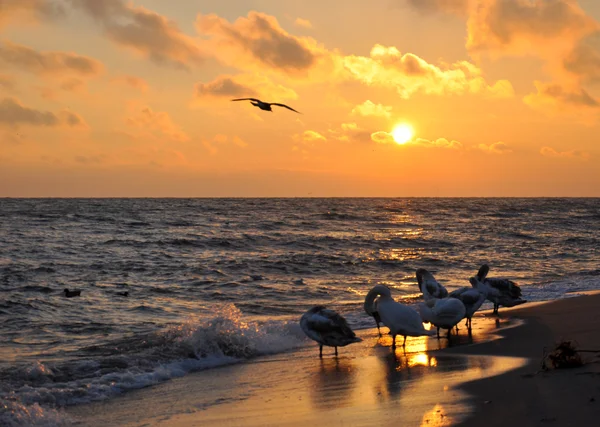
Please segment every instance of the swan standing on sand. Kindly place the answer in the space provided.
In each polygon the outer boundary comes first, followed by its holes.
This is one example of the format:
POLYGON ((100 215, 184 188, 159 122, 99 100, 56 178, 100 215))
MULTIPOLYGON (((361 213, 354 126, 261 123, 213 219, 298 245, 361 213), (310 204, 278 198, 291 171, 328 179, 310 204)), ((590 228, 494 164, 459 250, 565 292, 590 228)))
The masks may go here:
POLYGON ((396 336, 400 335, 404 336, 403 346, 405 346, 407 336, 418 336, 431 335, 435 332, 426 330, 423 326, 419 313, 411 307, 396 302, 391 296, 391 291, 387 286, 381 285, 376 285, 370 290, 365 299, 364 306, 365 311, 377 320, 377 316, 384 325, 388 327, 393 340, 392 348, 396 348, 396 336))
POLYGON ((300 321, 300 325, 305 334, 310 338, 319 343, 319 357, 322 357, 322 350, 324 345, 335 347, 335 355, 338 355, 337 347, 342 347, 353 343, 362 341, 362 339, 356 336, 343 317, 334 311, 322 306, 315 306, 302 315, 300 321))
POLYGON ((469 279, 472 287, 464 287, 454 290, 449 294, 449 298, 455 298, 461 301, 464 305, 466 310, 465 317, 467 320, 466 325, 470 334, 471 330, 472 318, 474 314, 481 306, 487 297, 487 289, 477 278, 473 277, 469 279))
POLYGON ((269 103, 261 101, 255 98, 241 98, 237 99, 233 99, 230 101, 242 101, 246 100, 251 101, 251 104, 261 109, 261 110, 268 111, 272 112, 273 111, 271 107, 272 106, 278 106, 286 108, 299 114, 301 114, 300 112, 284 104, 278 103, 269 103))
POLYGON ((483 286, 479 288, 487 290, 487 299, 494 304, 493 314, 498 314, 498 309, 500 305, 507 307, 511 307, 528 302, 525 300, 521 299, 521 288, 511 280, 503 278, 486 278, 489 271, 489 266, 486 263, 479 268, 476 278, 483 286))
POLYGON ((430 272, 423 268, 419 268, 416 272, 417 279, 419 288, 423 294, 424 298, 426 301, 433 298, 444 298, 448 296, 448 292, 445 287, 440 284, 434 277, 430 272))
POLYGON ((466 309, 464 304, 459 299, 453 298, 444 298, 440 299, 431 299, 419 304, 419 310, 421 318, 424 322, 428 322, 437 327, 437 335, 439 339, 439 328, 448 329, 448 338, 450 337, 451 329, 455 326, 465 317, 466 309))

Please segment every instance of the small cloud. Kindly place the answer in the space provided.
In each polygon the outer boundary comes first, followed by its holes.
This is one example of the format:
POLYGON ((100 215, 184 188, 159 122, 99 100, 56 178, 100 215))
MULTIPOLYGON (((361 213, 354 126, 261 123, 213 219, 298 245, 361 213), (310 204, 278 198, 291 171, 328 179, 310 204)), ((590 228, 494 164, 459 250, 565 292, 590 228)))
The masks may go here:
POLYGON ((387 144, 388 143, 393 143, 395 142, 393 137, 392 134, 384 131, 378 131, 371 134, 371 140, 377 143, 387 144))
POLYGON ((59 125, 60 121, 54 113, 47 111, 42 111, 27 107, 22 104, 15 98, 8 97, 0 101, 0 124, 4 124, 10 126, 17 126, 22 124, 26 124, 36 126, 41 126, 54 127, 59 125))
POLYGON ((61 89, 68 92, 80 92, 84 90, 85 88, 85 82, 82 80, 74 77, 72 78, 66 79, 60 86, 61 89))
POLYGON ((61 76, 65 73, 71 73, 86 77, 96 76, 104 69, 102 63, 92 58, 69 52, 51 51, 46 51, 40 52, 26 46, 16 44, 8 41, 0 42, 0 61, 19 69, 19 71, 26 71, 37 74, 56 75, 61 76))
POLYGON ((367 100, 362 104, 358 105, 352 110, 352 114, 364 116, 373 116, 389 118, 391 117, 392 106, 385 106, 381 104, 376 104, 369 100, 367 100))
POLYGON ((350 123, 342 123, 341 127, 343 131, 354 131, 359 129, 358 125, 356 123, 352 122, 350 123))
POLYGON ((481 144, 478 145, 478 148, 483 151, 490 154, 502 154, 511 153, 512 151, 506 143, 502 142, 497 142, 489 145, 481 144))
POLYGON ((139 77, 128 75, 123 75, 113 79, 112 82, 118 84, 123 84, 144 93, 149 89, 148 83, 143 79, 139 77))
POLYGON ((87 125, 81 116, 75 113, 68 110, 64 110, 58 113, 62 123, 70 127, 76 127, 87 128, 87 125))
POLYGON ((11 76, 4 74, 0 74, 0 90, 5 90, 10 91, 14 89, 16 85, 16 83, 15 79, 11 76))
POLYGON ((149 106, 144 106, 139 112, 139 113, 126 119, 129 126, 137 128, 141 130, 141 132, 147 136, 165 136, 174 141, 185 142, 190 140, 189 136, 175 124, 167 112, 157 112, 152 110, 149 106))
POLYGON ((280 102, 287 99, 298 99, 298 96, 295 91, 279 84, 275 83, 266 77, 255 74, 242 74, 237 76, 225 75, 219 76, 212 81, 204 83, 199 81, 194 87, 194 99, 192 104, 201 104, 204 99, 211 100, 215 98, 231 98, 252 97, 262 99, 266 101, 273 100, 280 102))
POLYGON ((565 158, 587 160, 590 158, 590 154, 584 151, 574 150, 560 152, 550 147, 545 146, 541 148, 540 153, 543 156, 553 158, 565 158))
POLYGON ((528 95, 524 98, 524 102, 534 108, 542 110, 551 113, 559 111, 570 110, 583 111, 592 109, 595 110, 600 107, 600 102, 583 89, 578 87, 572 88, 564 87, 558 84, 547 84, 537 81, 534 82, 537 89, 537 93, 528 95))
POLYGON ((306 130, 300 135, 296 134, 295 136, 294 134, 294 139, 298 141, 314 142, 317 141, 326 141, 326 137, 319 133, 319 132, 311 130, 306 130))
POLYGON ((197 83, 194 88, 195 96, 200 97, 208 96, 215 97, 254 97, 258 96, 255 90, 243 84, 236 82, 232 76, 219 76, 213 81, 206 83, 197 83))
POLYGON ((464 147, 462 143, 458 141, 454 140, 450 140, 450 141, 445 138, 439 138, 435 140, 429 140, 421 138, 417 138, 414 144, 417 145, 428 148, 445 148, 449 149, 462 150, 464 147))
POLYGON ((104 162, 104 156, 100 155, 90 156, 88 156, 79 155, 74 157, 74 160, 78 163, 85 164, 83 165, 88 165, 99 164, 104 162))
POLYGON ((249 144, 241 138, 237 136, 230 137, 224 134, 217 134, 210 140, 204 140, 203 143, 204 147, 208 150, 211 155, 216 155, 218 152, 218 146, 221 146, 229 144, 229 142, 241 148, 246 148, 249 144))
POLYGON ((300 18, 296 18, 296 19, 294 22, 294 24, 298 27, 306 29, 311 29, 313 28, 312 23, 308 20, 300 18))
POLYGON ((242 148, 244 148, 248 146, 249 144, 239 137, 238 136, 234 136, 232 139, 232 142, 236 145, 242 148))

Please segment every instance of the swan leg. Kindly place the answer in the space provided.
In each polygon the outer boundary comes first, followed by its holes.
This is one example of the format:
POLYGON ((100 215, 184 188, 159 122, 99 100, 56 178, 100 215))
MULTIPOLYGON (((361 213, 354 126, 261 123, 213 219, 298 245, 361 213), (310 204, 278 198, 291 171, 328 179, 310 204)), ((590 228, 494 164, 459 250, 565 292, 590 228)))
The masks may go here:
POLYGON ((376 324, 378 331, 379 337, 383 336, 381 334, 379 323, 376 319, 376 324))
POLYGON ((338 353, 337 346, 335 346, 335 356, 338 356, 338 353))
POLYGON ((440 338, 439 331, 439 329, 441 328, 437 327, 437 338, 439 339, 440 338))
POLYGON ((392 349, 395 349, 396 347, 396 335, 394 335, 396 334, 392 335, 392 349))
POLYGON ((499 305, 496 303, 494 303, 494 307, 493 314, 498 315, 498 311, 499 305))
POLYGON ((323 346, 321 343, 319 346, 320 354, 319 352, 319 357, 322 358, 322 352, 323 346))
POLYGON ((406 335, 404 336, 403 347, 405 347, 407 336, 406 335))
POLYGON ((451 332, 452 331, 452 327, 448 329, 447 335, 447 339, 450 340, 451 332))

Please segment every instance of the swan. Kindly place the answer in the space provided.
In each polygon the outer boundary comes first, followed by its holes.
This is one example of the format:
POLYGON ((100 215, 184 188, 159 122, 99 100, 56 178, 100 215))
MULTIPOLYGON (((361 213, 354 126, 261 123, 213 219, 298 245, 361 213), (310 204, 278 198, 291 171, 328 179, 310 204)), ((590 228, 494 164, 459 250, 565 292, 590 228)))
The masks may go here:
POLYGON ((300 112, 284 104, 278 103, 270 103, 261 101, 255 98, 240 98, 238 99, 233 99, 230 101, 240 101, 249 100, 253 106, 255 106, 265 111, 273 111, 271 107, 272 106, 278 106, 286 108, 299 114, 301 114, 300 112))
POLYGON ((481 306, 487 297, 487 289, 475 276, 470 278, 471 287, 462 287, 449 293, 449 298, 455 298, 459 300, 464 304, 466 312, 465 317, 467 320, 466 325, 469 332, 471 331, 472 319, 474 314, 481 306))
POLYGON ((362 339, 356 336, 343 317, 334 311, 322 306, 315 306, 302 315, 300 321, 300 325, 305 334, 310 338, 319 343, 319 357, 322 357, 323 345, 335 347, 335 355, 338 355, 337 347, 342 347, 354 343, 362 341, 362 339))
POLYGON ((437 334, 439 338, 439 328, 448 329, 448 338, 450 337, 451 329, 455 326, 465 317, 466 311, 465 305, 458 299, 445 297, 441 299, 431 299, 419 304, 419 310, 421 318, 424 322, 429 322, 437 327, 437 334))
POLYGON ((392 298, 390 289, 386 286, 382 285, 376 285, 370 290, 365 299, 364 306, 365 311, 369 314, 389 328, 389 332, 392 336, 393 340, 392 348, 396 348, 396 336, 400 335, 404 336, 403 346, 405 346, 407 336, 416 336, 433 335, 434 331, 429 331, 424 328, 419 313, 411 307, 397 302, 392 298))
POLYGON ((477 280, 482 283, 481 289, 485 289, 487 292, 487 299, 494 304, 493 314, 498 314, 498 309, 500 305, 507 307, 512 307, 527 302, 527 300, 521 299, 522 290, 515 282, 505 278, 486 278, 489 271, 489 266, 485 264, 480 267, 476 277, 477 280))
POLYGON ((445 287, 440 284, 428 270, 422 268, 418 268, 416 272, 417 279, 419 288, 423 294, 425 300, 428 300, 432 298, 444 298, 448 296, 448 292, 445 287))

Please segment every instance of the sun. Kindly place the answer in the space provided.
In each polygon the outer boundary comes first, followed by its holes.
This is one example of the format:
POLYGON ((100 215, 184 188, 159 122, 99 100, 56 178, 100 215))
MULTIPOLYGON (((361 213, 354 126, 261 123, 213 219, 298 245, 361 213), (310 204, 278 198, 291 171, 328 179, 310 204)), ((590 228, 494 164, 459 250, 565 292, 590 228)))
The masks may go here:
POLYGON ((394 140, 397 144, 404 144, 412 139, 414 134, 413 129, 410 125, 406 124, 400 124, 395 126, 392 132, 392 136, 394 140))

